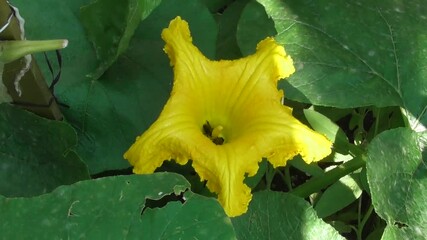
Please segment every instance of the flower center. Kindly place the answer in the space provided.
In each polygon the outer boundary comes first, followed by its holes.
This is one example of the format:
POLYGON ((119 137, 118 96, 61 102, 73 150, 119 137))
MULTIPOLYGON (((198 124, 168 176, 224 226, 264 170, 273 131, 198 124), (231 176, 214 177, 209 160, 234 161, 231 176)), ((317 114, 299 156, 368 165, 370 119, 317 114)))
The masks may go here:
POLYGON ((221 145, 224 143, 224 139, 221 134, 223 129, 223 126, 219 125, 213 128, 207 120, 206 122, 203 126, 203 131, 204 135, 208 137, 211 141, 217 145, 221 145))

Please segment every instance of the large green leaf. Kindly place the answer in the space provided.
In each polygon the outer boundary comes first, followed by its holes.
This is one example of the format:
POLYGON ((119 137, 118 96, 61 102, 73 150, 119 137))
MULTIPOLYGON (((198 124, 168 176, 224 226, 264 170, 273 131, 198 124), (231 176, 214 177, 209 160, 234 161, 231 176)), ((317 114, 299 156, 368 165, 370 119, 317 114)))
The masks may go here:
POLYGON ((218 18, 218 22, 219 30, 217 42, 216 59, 236 59, 242 57, 237 41, 236 37, 237 27, 240 17, 242 11, 248 2, 250 0, 238 0, 229 5, 222 14, 218 18))
MULTIPOLYGON (((276 40, 285 45, 287 52, 293 57, 297 71, 288 81, 282 81, 280 87, 285 89, 286 96, 293 100, 327 106, 331 106, 344 108, 373 105, 380 107, 387 106, 402 106, 409 110, 415 117, 419 117, 427 107, 425 76, 427 75, 427 20, 426 14, 427 6, 423 1, 413 0, 404 2, 383 0, 377 1, 362 0, 353 2, 349 1, 329 0, 316 1, 306 0, 258 0, 264 7, 269 16, 273 18, 278 34, 276 40)), ((252 32, 252 25, 239 24, 239 28, 244 32, 252 32)), ((427 118, 424 114, 422 121, 426 126, 427 118)), ((241 15, 251 17, 254 13, 241 15)), ((243 45, 242 49, 249 49, 243 45)), ((247 22, 242 19, 242 23, 247 22)))
POLYGON ((189 237, 203 239, 234 239, 234 233, 231 222, 216 199, 203 197, 188 191, 189 183, 180 175, 168 173, 155 173, 157 174, 144 175, 119 176, 80 182, 70 186, 64 186, 57 189, 53 193, 31 198, 0 198, 0 218, 2 222, 0 226, 1 237, 5 239, 146 239, 189 239, 189 237), (184 204, 179 201, 165 202, 167 205, 161 208, 151 207, 153 200, 159 200, 184 193, 184 204))
POLYGON ((69 184, 85 179, 89 178, 87 166, 81 160, 74 150, 77 143, 77 135, 73 128, 67 124, 63 122, 54 121, 39 117, 29 112, 7 104, 0 104, 0 194, 8 197, 29 196, 39 195, 51 191, 60 185, 69 184))
MULTIPOLYGON (((32 40, 55 39, 68 39, 69 43, 67 47, 61 53, 63 60, 63 65, 61 73, 61 79, 56 89, 60 92, 64 89, 74 88, 76 84, 85 79, 87 82, 86 75, 92 72, 96 68, 97 64, 96 56, 92 46, 86 38, 83 27, 80 23, 79 16, 79 10, 81 6, 88 4, 90 0, 59 1, 51 0, 30 1, 20 0, 14 0, 13 4, 19 9, 20 13, 25 20, 25 34, 27 39, 32 40)), ((39 65, 47 80, 51 74, 42 54, 36 55, 39 65)), ((59 70, 53 56, 51 56, 51 61, 54 66, 54 70, 59 70)))
POLYGON ((344 239, 330 226, 317 217, 316 213, 312 207, 303 199, 290 194, 270 191, 262 191, 254 194, 247 213, 239 217, 233 218, 232 220, 238 239, 290 239, 294 240, 311 239, 344 239))
POLYGON ((99 67, 93 75, 93 79, 98 79, 117 59, 119 55, 123 53, 128 47, 130 40, 133 35, 136 28, 140 22, 150 14, 152 10, 160 4, 160 0, 127 0, 123 1, 109 0, 98 0, 88 5, 81 8, 81 19, 87 31, 89 39, 93 42, 98 58, 101 62, 99 67))
POLYGON ((386 228, 383 239, 421 239, 427 235, 427 204, 427 161, 425 149, 427 142, 427 136, 412 131, 406 128, 398 128, 381 133, 372 141, 368 148, 367 175, 373 203, 376 213, 387 222, 388 226, 386 228))
POLYGON ((262 5, 255 1, 250 1, 245 7, 242 12, 237 28, 237 42, 240 48, 243 55, 254 54, 257 43, 266 37, 271 37, 277 34, 276 30, 274 27, 274 23, 267 15, 262 5))
POLYGON ((218 13, 222 12, 222 11, 225 7, 233 2, 233 0, 199 0, 204 3, 212 13, 218 13))
MULTIPOLYGON (((96 68, 95 54, 91 50, 90 43, 85 39, 82 27, 75 16, 68 13, 78 14, 78 7, 68 8, 68 3, 61 1, 42 0, 36 3, 24 1, 17 1, 17 5, 22 11, 28 22, 37 24, 27 24, 29 38, 40 38, 40 31, 45 30, 56 36, 61 34, 66 38, 70 38, 70 49, 63 50, 63 70, 62 79, 58 86, 58 95, 60 100, 71 106, 63 111, 68 121, 77 129, 79 137, 78 153, 87 163, 92 174, 107 170, 130 167, 127 161, 123 160, 123 154, 143 131, 148 128, 160 112, 169 95, 173 78, 168 58, 163 51, 164 43, 160 36, 162 29, 168 26, 170 20, 179 15, 189 22, 194 42, 209 58, 215 58, 215 52, 217 29, 215 22, 207 8, 198 0, 186 1, 184 5, 180 0, 165 0, 138 26, 128 48, 97 82, 84 77, 96 68), (41 23, 49 23, 48 19, 40 22, 38 19, 41 12, 43 16, 48 16, 58 23, 49 27, 41 23), (88 61, 85 57, 91 58, 92 68, 88 67, 88 61), (78 59, 72 57, 81 55, 78 59), (61 12, 67 13, 62 17, 61 12), (55 9, 62 9, 58 13, 55 9)), ((45 31, 44 36, 48 35, 45 31)))

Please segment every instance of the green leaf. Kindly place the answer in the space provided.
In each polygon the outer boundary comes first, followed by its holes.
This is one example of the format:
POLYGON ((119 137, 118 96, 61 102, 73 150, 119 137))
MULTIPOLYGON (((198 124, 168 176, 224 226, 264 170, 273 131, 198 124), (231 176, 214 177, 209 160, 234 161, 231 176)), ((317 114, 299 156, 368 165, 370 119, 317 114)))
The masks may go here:
POLYGON ((346 222, 340 221, 331 221, 330 223, 338 232, 342 234, 343 233, 349 233, 353 231, 352 226, 345 223, 346 222))
POLYGON ((259 164, 259 168, 257 172, 254 176, 245 178, 244 181, 245 184, 252 189, 256 188, 257 186, 264 177, 266 172, 268 168, 268 164, 269 164, 266 159, 263 159, 259 164))
MULTIPOLYGON (((20 13, 25 19, 25 34, 27 39, 67 39, 69 42, 68 47, 61 51, 63 62, 60 81, 56 86, 57 93, 74 88, 76 83, 83 80, 91 81, 85 76, 96 69, 97 63, 96 56, 90 43, 86 38, 84 29, 79 20, 79 10, 82 5, 88 4, 91 0, 58 1, 54 0, 27 1, 22 0, 14 0, 13 4, 19 9, 20 13)), ((51 74, 42 54, 37 54, 36 58, 40 68, 47 79, 51 74)), ((51 61, 55 70, 59 69, 52 55, 51 61)))
POLYGON ((131 38, 140 22, 150 14, 152 10, 160 4, 160 0, 127 0, 123 1, 107 0, 98 0, 88 5, 81 8, 81 20, 87 32, 89 38, 93 44, 100 62, 98 69, 92 75, 93 79, 98 79, 117 59, 128 47, 131 38))
POLYGON ((320 218, 328 217, 329 216, 348 206, 360 197, 362 193, 359 181, 360 173, 355 173, 343 177, 338 181, 326 189, 319 199, 314 208, 320 218))
POLYGON ((372 107, 372 112, 373 116, 375 119, 375 121, 372 126, 369 130, 367 138, 368 139, 372 140, 375 136, 384 131, 395 128, 401 127, 405 127, 405 121, 400 108, 398 107, 394 107, 378 108, 372 107))
POLYGON ((141 175, 119 176, 80 182, 70 186, 64 186, 57 189, 53 193, 31 198, 20 198, 14 199, 0 198, 0 219, 8 219, 0 225, 0 231, 3 238, 8 239, 133 239, 187 239, 191 236, 200 239, 234 239, 234 234, 230 219, 225 214, 222 208, 215 199, 199 196, 188 191, 189 183, 180 175, 168 173, 157 173, 149 175, 141 175), (186 191, 184 204, 178 201, 166 202, 166 206, 160 208, 150 207, 150 202, 157 202, 169 196, 176 197, 186 191))
POLYGON ((333 141, 334 150, 340 153, 344 154, 348 153, 348 149, 349 141, 343 130, 336 124, 329 119, 325 116, 313 110, 305 109, 303 111, 306 118, 309 123, 314 130, 325 135, 332 143, 333 141))
POLYGON ((63 122, 54 121, 43 118, 26 111, 7 104, 0 104, 0 194, 9 197, 33 196, 49 192, 61 185, 69 184, 89 178, 88 170, 86 165, 81 160, 74 150, 77 143, 77 135, 73 128, 63 122))
POLYGON ((254 1, 250 1, 243 10, 237 28, 237 42, 244 56, 254 53, 258 42, 269 36, 272 37, 276 35, 277 33, 274 27, 274 23, 267 15, 262 5, 254 1))
POLYGON ((296 155, 289 163, 289 164, 299 170, 311 176, 318 177, 320 177, 324 175, 325 171, 321 168, 315 163, 308 164, 304 161, 300 155, 296 155))
POLYGON ((241 13, 249 0, 239 0, 230 4, 225 10, 222 15, 218 16, 218 26, 219 30, 217 42, 217 48, 216 55, 217 59, 236 59, 242 57, 237 41, 236 37, 237 27, 240 17, 241 13))
POLYGON ((12 100, 11 96, 8 93, 6 86, 4 85, 2 75, 3 75, 4 65, 3 63, 0 63, 0 103, 2 103, 11 102, 12 100))
MULTIPOLYGON (((183 4, 178 0, 163 0, 159 6, 138 26, 128 48, 98 81, 90 80, 84 76, 96 69, 95 53, 90 54, 90 43, 85 39, 82 27, 74 15, 78 15, 79 9, 73 1, 73 7, 66 1, 40 0, 35 4, 24 1, 16 3, 28 22, 39 24, 27 24, 28 38, 40 38, 41 34, 62 35, 66 38, 70 38, 70 49, 63 50, 63 64, 61 80, 57 86, 57 95, 60 101, 68 104, 71 108, 62 110, 67 119, 78 132, 79 140, 78 153, 87 163, 92 174, 108 170, 126 168, 130 166, 123 158, 123 154, 141 133, 149 127, 159 114, 170 93, 173 77, 172 71, 169 60, 163 50, 165 44, 160 35, 162 30, 168 26, 170 21, 178 15, 189 22, 195 45, 208 57, 214 59, 217 33, 217 26, 212 16, 204 4, 197 0, 190 0, 183 4), (49 16, 49 20, 42 21, 42 25, 38 19, 41 12, 43 16, 49 16), (44 11, 48 6, 61 11, 44 11), (86 57, 91 58, 92 67, 88 68, 89 63, 86 57), (55 24, 48 26, 52 19, 55 19, 55 24)), ((47 65, 42 65, 43 69, 47 69, 47 65)))
POLYGON ((313 106, 313 109, 318 112, 324 115, 334 122, 338 122, 339 120, 344 118, 347 116, 352 114, 354 110, 355 109, 350 108, 346 109, 335 108, 333 107, 313 106))
MULTIPOLYGON (((276 40, 285 45, 287 51, 293 58, 297 71, 286 81, 280 82, 280 87, 284 89, 287 97, 292 100, 326 106, 345 108, 374 105, 378 107, 391 106, 402 106, 418 118, 426 125, 427 118, 424 112, 427 107, 427 100, 424 89, 427 72, 427 51, 423 51, 427 45, 427 18, 425 14, 427 10, 427 6, 419 1, 406 1, 404 5, 398 1, 389 1, 385 0, 375 1, 364 0, 352 2, 336 0, 332 1, 288 0, 258 0, 265 8, 268 15, 273 18, 277 32, 276 40)), ((240 24, 239 29, 246 33, 259 29, 246 24, 240 24)))
POLYGON ((344 239, 329 225, 318 218, 314 210, 304 199, 285 193, 266 191, 254 193, 253 198, 250 204, 248 212, 240 217, 232 218, 233 225, 238 239, 290 239, 294 240, 311 239, 344 239))
POLYGON ((201 0, 199 1, 203 2, 212 13, 217 13, 222 11, 225 7, 233 2, 233 0, 201 0))
POLYGON ((139 2, 142 6, 142 9, 141 20, 143 20, 150 15, 153 10, 160 4, 162 0, 139 0, 139 2))
POLYGON ((386 131, 374 138, 368 148, 367 171, 367 176, 372 198, 372 202, 376 213, 388 223, 384 234, 383 239, 420 239, 427 235, 426 227, 427 225, 427 205, 423 203, 427 202, 427 162, 425 148, 427 141, 427 137, 406 128, 399 128, 386 131))
MULTIPOLYGON (((383 235, 384 231, 384 227, 380 226, 379 226, 375 228, 376 229, 372 231, 366 238, 366 240, 376 240, 381 239, 381 238, 383 235)), ((389 239, 387 238, 382 238, 385 239, 389 239)))

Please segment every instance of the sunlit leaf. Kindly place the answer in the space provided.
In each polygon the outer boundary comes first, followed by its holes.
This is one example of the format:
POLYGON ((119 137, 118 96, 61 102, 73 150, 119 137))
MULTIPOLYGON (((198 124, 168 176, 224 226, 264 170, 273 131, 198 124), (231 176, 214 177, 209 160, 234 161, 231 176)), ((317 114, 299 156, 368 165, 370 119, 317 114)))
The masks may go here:
MULTIPOLYGON (((427 98, 425 94, 425 77, 427 73, 427 19, 426 15, 427 5, 417 0, 404 2, 394 1, 338 1, 258 0, 264 7, 269 16, 274 20, 277 33, 276 40, 284 44, 289 54, 293 57, 297 70, 295 74, 290 77, 289 81, 282 81, 281 86, 285 91, 286 97, 292 100, 320 105, 344 108, 374 105, 378 107, 391 106, 403 106, 417 118, 421 118, 421 122, 426 126, 427 118, 424 113, 427 107, 427 98)), ((241 32, 251 32, 254 28, 247 24, 238 24, 241 32)))
POLYGON ((233 224, 238 239, 296 239, 300 240, 307 239, 344 239, 332 227, 318 218, 313 208, 306 201, 291 194, 268 191, 254 193, 254 194, 247 213, 241 216, 232 219, 233 224))
POLYGON ((151 239, 187 239, 191 238, 206 239, 234 239, 234 232, 230 220, 225 214, 222 208, 215 199, 200 196, 188 191, 189 183, 180 175, 168 173, 159 173, 150 175, 119 176, 80 182, 70 186, 61 187, 49 194, 31 198, 20 198, 12 199, 0 197, 0 218, 3 219, 0 228, 2 238, 7 239, 151 239), (179 201, 164 201, 167 206, 151 207, 149 203, 160 201, 170 195, 174 196, 184 194, 183 203, 179 201))
POLYGON ((387 222, 388 226, 386 227, 383 239, 421 239, 427 235, 426 227, 427 225, 427 195, 427 162, 425 148, 427 141, 426 134, 413 132, 412 130, 404 128, 399 128, 386 131, 380 134, 373 140, 368 149, 367 172, 368 181, 371 192, 372 200, 376 213, 387 222))
POLYGON ((346 207, 352 203, 360 197, 362 193, 362 190, 360 186, 360 182, 359 178, 361 173, 354 173, 356 174, 347 175, 343 177, 338 181, 327 188, 317 202, 314 209, 315 209, 319 217, 323 218, 331 215, 346 207))

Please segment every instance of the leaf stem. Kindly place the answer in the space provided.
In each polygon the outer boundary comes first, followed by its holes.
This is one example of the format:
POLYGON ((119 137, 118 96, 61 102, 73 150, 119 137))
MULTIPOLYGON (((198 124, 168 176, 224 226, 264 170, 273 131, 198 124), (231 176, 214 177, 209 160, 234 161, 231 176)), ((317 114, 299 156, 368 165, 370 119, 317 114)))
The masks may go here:
POLYGON ((373 205, 371 203, 361 222, 358 224, 357 235, 358 240, 360 240, 362 239, 362 235, 364 226, 368 220, 372 213, 373 209, 373 205))
POLYGON ((57 40, 46 40, 40 41, 18 40, 4 41, 0 41, 0 62, 4 63, 8 63, 16 60, 28 54, 39 52, 61 49, 67 46, 68 41, 63 39, 57 40))
POLYGON ((266 176, 266 181, 267 189, 270 190, 271 190, 271 186, 275 173, 275 169, 269 164, 267 165, 266 176))
POLYGON ((376 136, 378 132, 379 123, 380 119, 379 120, 380 116, 381 108, 378 108, 377 112, 376 110, 375 119, 375 125, 374 132, 374 136, 376 136))
POLYGON ((285 168, 285 177, 287 186, 290 191, 293 189, 292 184, 290 172, 290 168, 291 167, 287 166, 285 168))
POLYGON ((340 165, 333 169, 327 172, 322 176, 312 178, 303 184, 295 188, 290 193, 300 197, 306 198, 313 193, 318 192, 323 189, 337 181, 342 177, 364 166, 365 162, 362 155, 358 155, 353 159, 340 165))

